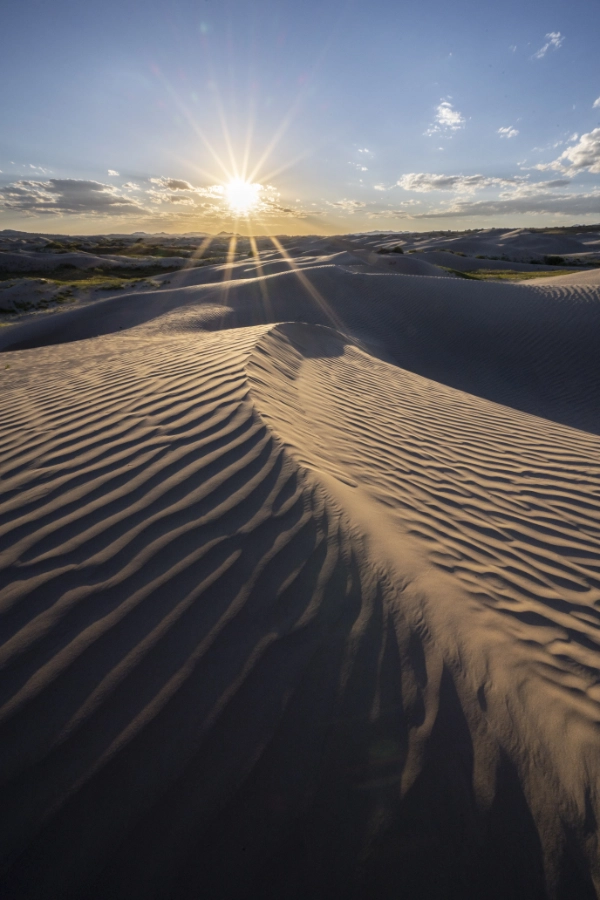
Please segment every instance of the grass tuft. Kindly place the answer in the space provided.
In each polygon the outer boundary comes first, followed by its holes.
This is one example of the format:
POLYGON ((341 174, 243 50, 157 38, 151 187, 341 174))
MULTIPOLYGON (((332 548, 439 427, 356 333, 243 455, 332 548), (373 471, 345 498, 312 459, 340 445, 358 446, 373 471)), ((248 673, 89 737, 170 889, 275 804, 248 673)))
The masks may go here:
POLYGON ((520 281, 529 280, 542 277, 547 277, 568 274, 575 274, 575 270, 568 270, 558 271, 554 270, 544 271, 527 271, 499 270, 479 269, 468 272, 463 272, 447 267, 439 267, 459 277, 471 280, 479 280, 488 281, 492 280, 513 281, 520 281))

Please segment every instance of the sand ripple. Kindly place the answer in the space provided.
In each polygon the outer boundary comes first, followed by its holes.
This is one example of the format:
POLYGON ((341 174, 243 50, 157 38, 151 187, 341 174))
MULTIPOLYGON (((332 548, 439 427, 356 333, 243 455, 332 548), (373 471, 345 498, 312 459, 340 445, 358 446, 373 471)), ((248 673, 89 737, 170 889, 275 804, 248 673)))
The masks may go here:
POLYGON ((0 605, 1 887, 6 898, 369 898, 594 897, 600 881, 597 840, 600 697, 600 455, 594 363, 586 329, 598 312, 589 288, 466 286, 452 280, 353 274, 325 265, 310 271, 312 295, 282 275, 243 284, 165 292, 166 310, 124 298, 121 334, 117 306, 109 301, 97 320, 76 310, 45 326, 21 326, 9 364, 1 405, 0 605), (479 340, 470 370, 460 363, 474 334, 479 340), (82 341, 99 322, 106 336, 82 341), (517 393, 520 374, 521 406, 501 405, 517 393), (534 319, 547 306, 534 342, 534 319), (586 430, 568 427, 570 413, 586 430))

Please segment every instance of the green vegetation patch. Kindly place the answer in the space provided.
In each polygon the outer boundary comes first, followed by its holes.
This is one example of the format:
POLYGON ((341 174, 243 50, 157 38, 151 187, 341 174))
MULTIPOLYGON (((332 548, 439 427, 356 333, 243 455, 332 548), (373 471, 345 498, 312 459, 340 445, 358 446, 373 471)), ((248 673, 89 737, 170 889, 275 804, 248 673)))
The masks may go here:
POLYGON ((554 270, 540 271, 522 271, 479 269, 468 272, 463 272, 447 267, 440 267, 449 272, 462 278, 473 280, 482 280, 486 281, 493 280, 520 281, 544 277, 548 277, 569 274, 575 274, 577 270, 568 270, 558 271, 554 270))
POLYGON ((105 274, 95 274, 90 277, 78 279, 65 279, 47 278, 48 283, 62 286, 71 290, 93 289, 102 290, 118 290, 145 280, 146 279, 138 277, 134 278, 114 277, 109 277, 105 274))
POLYGON ((112 267, 107 270, 98 267, 90 269, 79 269, 71 265, 64 265, 50 271, 0 271, 0 281, 23 279, 42 280, 48 283, 67 284, 79 287, 91 287, 98 286, 102 283, 132 283, 141 281, 147 278, 180 270, 180 266, 172 267, 155 266, 131 267, 112 267))
POLYGON ((112 267, 107 270, 100 268, 74 270, 65 266, 57 269, 43 276, 49 281, 72 284, 78 287, 87 287, 98 286, 102 283, 118 283, 120 287, 127 282, 132 283, 141 281, 154 276, 178 270, 180 267, 147 266, 141 267, 112 267))
POLYGON ((404 253, 403 246, 397 245, 393 247, 380 247, 376 252, 379 254, 389 254, 393 253, 402 254, 404 253))

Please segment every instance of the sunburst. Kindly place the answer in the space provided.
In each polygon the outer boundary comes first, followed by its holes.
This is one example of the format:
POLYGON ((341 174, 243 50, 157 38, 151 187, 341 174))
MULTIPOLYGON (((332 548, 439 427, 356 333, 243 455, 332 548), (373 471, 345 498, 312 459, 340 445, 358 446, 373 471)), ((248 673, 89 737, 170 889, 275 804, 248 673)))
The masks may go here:
MULTIPOLYGON (((194 116, 171 85, 167 85, 172 97, 204 146, 207 156, 216 164, 219 175, 188 161, 202 177, 213 184, 206 191, 216 207, 221 206, 223 224, 233 221, 234 233, 229 235, 229 245, 226 262, 222 267, 223 281, 226 287, 225 300, 234 275, 238 241, 237 226, 243 219, 243 229, 249 239, 258 277, 264 308, 263 313, 269 318, 271 310, 269 295, 269 279, 264 277, 263 262, 255 237, 261 234, 268 238, 274 249, 298 279, 307 294, 335 328, 342 328, 343 324, 333 312, 330 305, 303 270, 289 254, 276 236, 272 234, 270 226, 273 214, 277 211, 290 212, 279 205, 278 192, 271 182, 282 173, 291 168, 306 156, 307 152, 299 154, 270 171, 265 171, 267 162, 289 126, 299 106, 299 96, 267 144, 255 165, 251 167, 253 123, 251 115, 239 165, 223 106, 214 79, 213 82, 225 150, 221 155, 200 127, 194 116)), ((193 266, 208 252, 216 236, 207 235, 190 257, 187 268, 193 266)))
POLYGON ((262 184, 235 177, 231 179, 228 183, 224 185, 224 196, 230 210, 235 216, 246 217, 257 211, 260 205, 261 195, 263 188, 262 184))

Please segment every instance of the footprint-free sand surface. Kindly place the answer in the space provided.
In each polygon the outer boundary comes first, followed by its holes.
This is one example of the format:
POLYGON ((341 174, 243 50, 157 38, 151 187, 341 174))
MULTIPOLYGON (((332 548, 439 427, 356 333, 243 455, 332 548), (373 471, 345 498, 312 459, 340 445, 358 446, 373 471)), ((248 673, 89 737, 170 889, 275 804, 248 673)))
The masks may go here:
POLYGON ((378 900, 595 898, 600 890, 600 438, 600 285, 590 272, 522 284, 472 281, 429 274, 429 263, 408 262, 393 273, 368 255, 299 241, 289 260, 276 255, 215 268, 181 270, 156 290, 138 290, 0 329, 0 548, 1 897, 7 900, 378 900))

